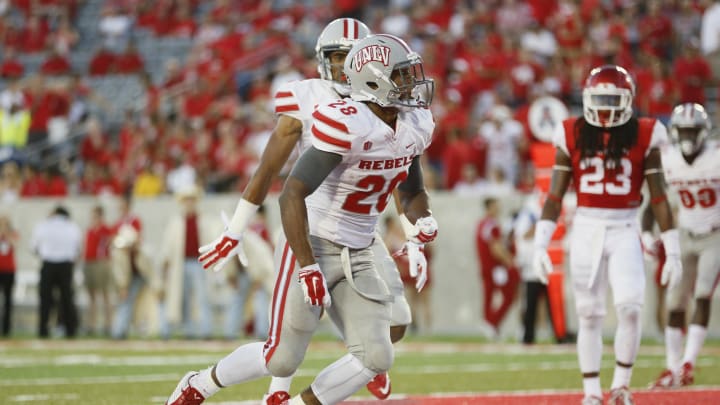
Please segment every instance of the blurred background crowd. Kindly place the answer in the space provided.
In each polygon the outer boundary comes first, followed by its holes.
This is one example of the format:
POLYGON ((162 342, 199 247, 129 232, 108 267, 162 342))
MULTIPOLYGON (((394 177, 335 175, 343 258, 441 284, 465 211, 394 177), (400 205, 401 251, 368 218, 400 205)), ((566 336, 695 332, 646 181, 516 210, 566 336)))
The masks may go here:
POLYGON ((149 197, 172 192, 189 183, 199 183, 207 193, 241 191, 257 163, 274 124, 272 90, 285 81, 318 76, 314 48, 317 36, 328 21, 341 16, 359 18, 374 31, 400 35, 424 57, 426 74, 435 79, 438 91, 432 106, 437 125, 434 141, 425 158, 428 187, 470 194, 531 188, 532 178, 528 147, 534 140, 527 123, 529 104, 539 96, 551 95, 563 101, 573 114, 579 110, 582 81, 590 68, 607 62, 625 66, 637 80, 637 112, 666 120, 674 104, 691 101, 708 104, 713 115, 720 69, 720 4, 707 0, 480 0, 392 0, 295 1, 283 0, 0 0, 0 165, 0 202, 35 196, 122 194, 149 197))

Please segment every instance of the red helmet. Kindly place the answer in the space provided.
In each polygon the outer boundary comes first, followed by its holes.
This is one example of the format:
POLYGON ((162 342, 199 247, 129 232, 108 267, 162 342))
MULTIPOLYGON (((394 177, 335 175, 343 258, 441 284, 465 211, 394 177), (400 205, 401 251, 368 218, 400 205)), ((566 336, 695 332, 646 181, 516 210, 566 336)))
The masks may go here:
POLYGON ((629 73, 622 67, 614 65, 604 65, 593 69, 586 80, 583 91, 583 110, 586 121, 592 125, 606 128, 619 126, 625 124, 632 116, 632 106, 635 93, 635 84, 629 73))

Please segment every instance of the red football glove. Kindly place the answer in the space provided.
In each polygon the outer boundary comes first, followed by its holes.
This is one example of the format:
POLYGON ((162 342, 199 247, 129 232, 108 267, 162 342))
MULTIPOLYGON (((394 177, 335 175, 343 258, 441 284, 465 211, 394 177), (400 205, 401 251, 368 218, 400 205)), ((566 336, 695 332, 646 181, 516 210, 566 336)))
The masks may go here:
POLYGON ((305 302, 313 306, 322 306, 328 308, 331 304, 331 299, 326 282, 318 264, 317 263, 301 268, 298 274, 299 282, 303 290, 305 298, 305 302))

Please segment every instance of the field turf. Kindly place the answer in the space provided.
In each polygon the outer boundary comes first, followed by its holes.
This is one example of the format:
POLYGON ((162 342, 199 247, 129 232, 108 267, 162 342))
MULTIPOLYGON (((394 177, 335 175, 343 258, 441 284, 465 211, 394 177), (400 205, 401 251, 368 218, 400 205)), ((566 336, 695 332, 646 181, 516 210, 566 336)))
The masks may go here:
MULTIPOLYGON (((44 341, 21 339, 0 342, 0 404, 69 404, 116 405, 163 404, 179 379, 188 370, 205 368, 230 352, 240 343, 217 341, 164 341, 54 340, 44 341)), ((543 344, 526 346, 510 343, 486 343, 454 338, 445 340, 407 339, 396 346, 396 360, 391 372, 393 393, 387 405, 410 404, 436 405, 455 404, 579 404, 581 386, 574 345, 543 344)), ((695 387, 672 393, 641 393, 664 367, 663 347, 659 344, 643 344, 633 375, 633 387, 637 404, 720 404, 720 344, 711 341, 703 350, 699 359, 695 387)), ((314 340, 291 390, 292 395, 307 386, 321 369, 345 353, 342 345, 329 338, 314 340)), ((206 404, 257 404, 268 386, 269 378, 227 388, 208 400, 206 404)), ((605 390, 610 386, 613 364, 611 344, 606 341, 601 377, 605 390)), ((373 404, 371 395, 363 388, 351 399, 354 404, 373 404)))

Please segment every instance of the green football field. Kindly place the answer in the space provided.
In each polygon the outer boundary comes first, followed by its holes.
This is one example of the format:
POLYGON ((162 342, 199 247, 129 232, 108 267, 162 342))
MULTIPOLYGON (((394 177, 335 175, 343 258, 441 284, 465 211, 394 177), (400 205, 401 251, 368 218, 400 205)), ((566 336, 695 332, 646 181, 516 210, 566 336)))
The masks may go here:
MULTIPOLYGON (((204 368, 229 353, 238 345, 234 342, 194 341, 118 341, 96 340, 61 341, 14 340, 0 342, 0 404, 82 404, 105 405, 134 404, 162 404, 174 388, 177 381, 187 370, 204 368)), ((530 347, 512 343, 479 343, 469 339, 407 339, 396 346, 396 360, 391 372, 393 398, 404 398, 415 395, 450 393, 495 393, 521 391, 579 392, 581 387, 574 345, 541 344, 530 347)), ((291 390, 293 394, 306 387, 320 370, 345 353, 341 345, 329 338, 313 342, 291 390)), ((642 390, 664 367, 663 348, 660 344, 643 344, 634 372, 633 387, 642 390)), ((257 403, 267 387, 269 378, 227 388, 208 400, 207 404, 224 404, 257 403)), ((711 341, 704 349, 698 363, 696 386, 720 389, 720 344, 711 341)), ((610 343, 606 341, 601 379, 606 390, 610 383, 613 363, 610 343)), ((364 388, 352 398, 372 399, 364 388)))

